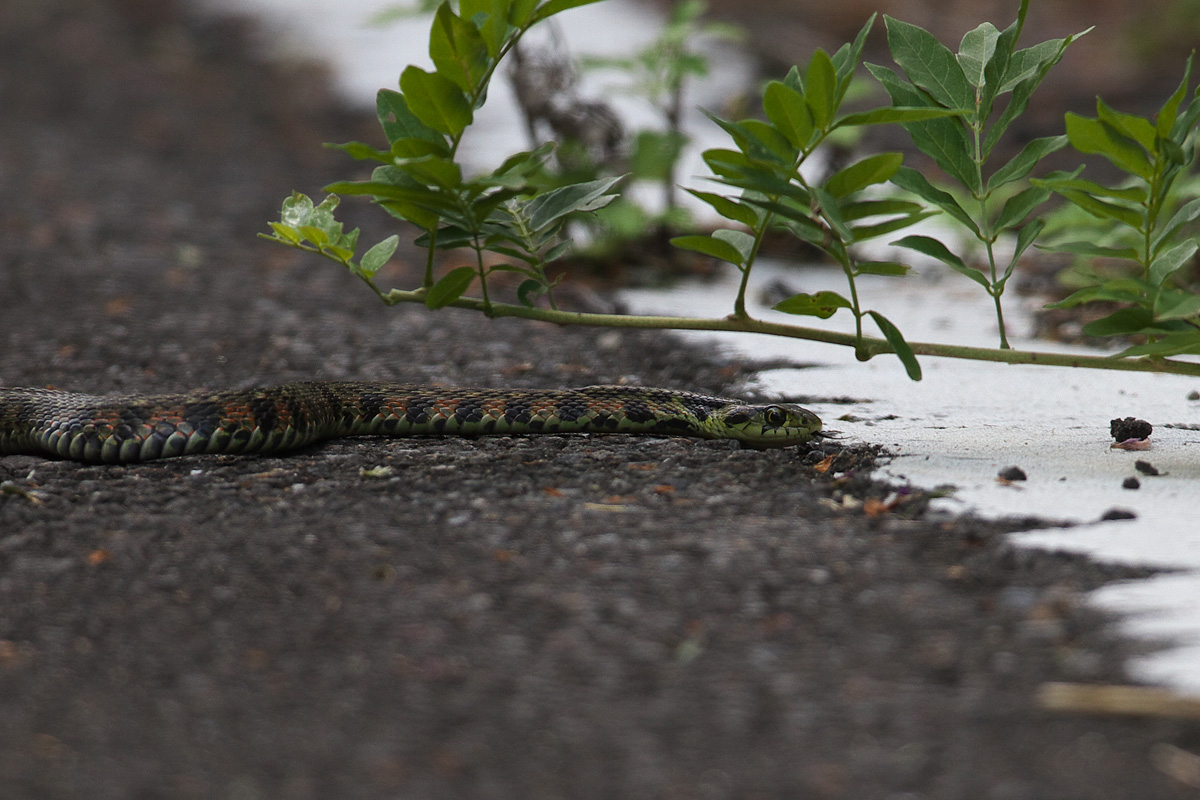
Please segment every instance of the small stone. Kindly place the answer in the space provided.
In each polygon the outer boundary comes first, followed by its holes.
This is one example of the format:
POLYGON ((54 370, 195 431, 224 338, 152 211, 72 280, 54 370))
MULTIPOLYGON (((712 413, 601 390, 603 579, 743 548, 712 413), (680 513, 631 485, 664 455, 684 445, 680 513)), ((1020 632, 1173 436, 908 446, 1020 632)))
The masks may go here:
POLYGON ((1105 512, 1101 516, 1101 521, 1124 520, 1129 520, 1136 519, 1137 515, 1132 511, 1126 509, 1116 508, 1112 508, 1105 512))
POLYGON ((1157 476, 1161 474, 1159 470, 1152 465, 1148 461, 1142 460, 1137 460, 1134 465, 1135 469, 1142 474, 1149 476, 1157 476))
POLYGON ((1015 466, 1011 466, 1001 470, 997 475, 1001 480, 1008 481, 1023 481, 1027 480, 1027 474, 1019 467, 1015 466))
POLYGON ((1132 439, 1146 439, 1151 435, 1153 428, 1149 422, 1132 417, 1128 417, 1121 419, 1114 419, 1110 421, 1110 434, 1115 441, 1122 442, 1132 439))
POLYGON ((1140 481, 1135 477, 1128 477, 1123 481, 1122 486, 1125 489, 1135 490, 1140 488, 1140 481))
POLYGON ((1192 390, 1187 395, 1187 399, 1191 401, 1200 400, 1200 391, 1192 390))

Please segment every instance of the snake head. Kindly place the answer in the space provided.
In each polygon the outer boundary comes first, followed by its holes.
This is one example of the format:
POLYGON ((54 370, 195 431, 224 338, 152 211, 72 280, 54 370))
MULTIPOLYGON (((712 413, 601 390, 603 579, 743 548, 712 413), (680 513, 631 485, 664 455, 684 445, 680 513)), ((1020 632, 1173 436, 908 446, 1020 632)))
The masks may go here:
POLYGON ((785 403, 761 405, 729 405, 716 415, 718 424, 726 430, 725 437, 737 439, 745 445, 757 449, 781 447, 807 443, 820 434, 822 422, 816 414, 798 405, 785 403))

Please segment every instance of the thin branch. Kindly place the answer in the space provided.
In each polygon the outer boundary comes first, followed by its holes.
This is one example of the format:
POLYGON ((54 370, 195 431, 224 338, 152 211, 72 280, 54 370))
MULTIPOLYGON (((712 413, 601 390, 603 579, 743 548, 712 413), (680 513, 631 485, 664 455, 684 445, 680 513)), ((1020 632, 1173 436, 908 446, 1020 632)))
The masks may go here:
MULTIPOLYGON (((510 317, 544 321, 556 324, 616 328, 693 330, 766 334, 858 348, 863 359, 895 352, 885 339, 766 321, 750 317, 701 318, 645 315, 620 315, 566 311, 498 303, 487 304, 480 298, 460 297, 449 306, 483 312, 492 317, 510 317)), ((1200 377, 1200 363, 1152 357, 1126 358, 963 346, 937 343, 908 342, 915 355, 1004 363, 1105 369, 1109 370, 1187 375, 1200 377)), ((424 303, 425 292, 393 289, 379 295, 389 306, 404 302, 424 303)))

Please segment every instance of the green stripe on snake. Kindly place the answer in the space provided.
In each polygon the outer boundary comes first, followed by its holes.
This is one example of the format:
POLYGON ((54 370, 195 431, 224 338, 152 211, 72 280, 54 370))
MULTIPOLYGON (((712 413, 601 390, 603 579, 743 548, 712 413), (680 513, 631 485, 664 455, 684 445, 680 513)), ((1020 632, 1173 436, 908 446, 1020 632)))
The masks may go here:
POLYGON ((821 432, 822 421, 808 409, 785 403, 754 405, 737 400, 666 389, 619 386, 594 386, 565 390, 455 388, 382 383, 312 381, 256 389, 170 395, 96 396, 48 389, 0 388, 0 454, 36 453, 89 462, 128 463, 200 453, 243 454, 287 451, 332 438, 365 435, 383 436, 604 433, 673 435, 737 440, 754 449, 807 443, 821 432))

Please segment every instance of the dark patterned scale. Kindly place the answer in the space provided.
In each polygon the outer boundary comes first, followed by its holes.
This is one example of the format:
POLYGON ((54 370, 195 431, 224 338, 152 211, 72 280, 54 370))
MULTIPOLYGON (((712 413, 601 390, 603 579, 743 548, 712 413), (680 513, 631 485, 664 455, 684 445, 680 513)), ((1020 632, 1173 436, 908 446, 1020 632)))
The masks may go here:
POLYGON ((0 453, 39 452, 82 461, 124 463, 200 453, 260 453, 294 449, 324 439, 360 435, 410 436, 551 433, 634 433, 738 439, 755 448, 807 442, 820 431, 821 421, 808 410, 787 403, 759 406, 682 391, 622 386, 593 386, 567 390, 461 389, 398 384, 318 381, 239 391, 177 395, 105 397, 42 389, 0 389, 0 453))

